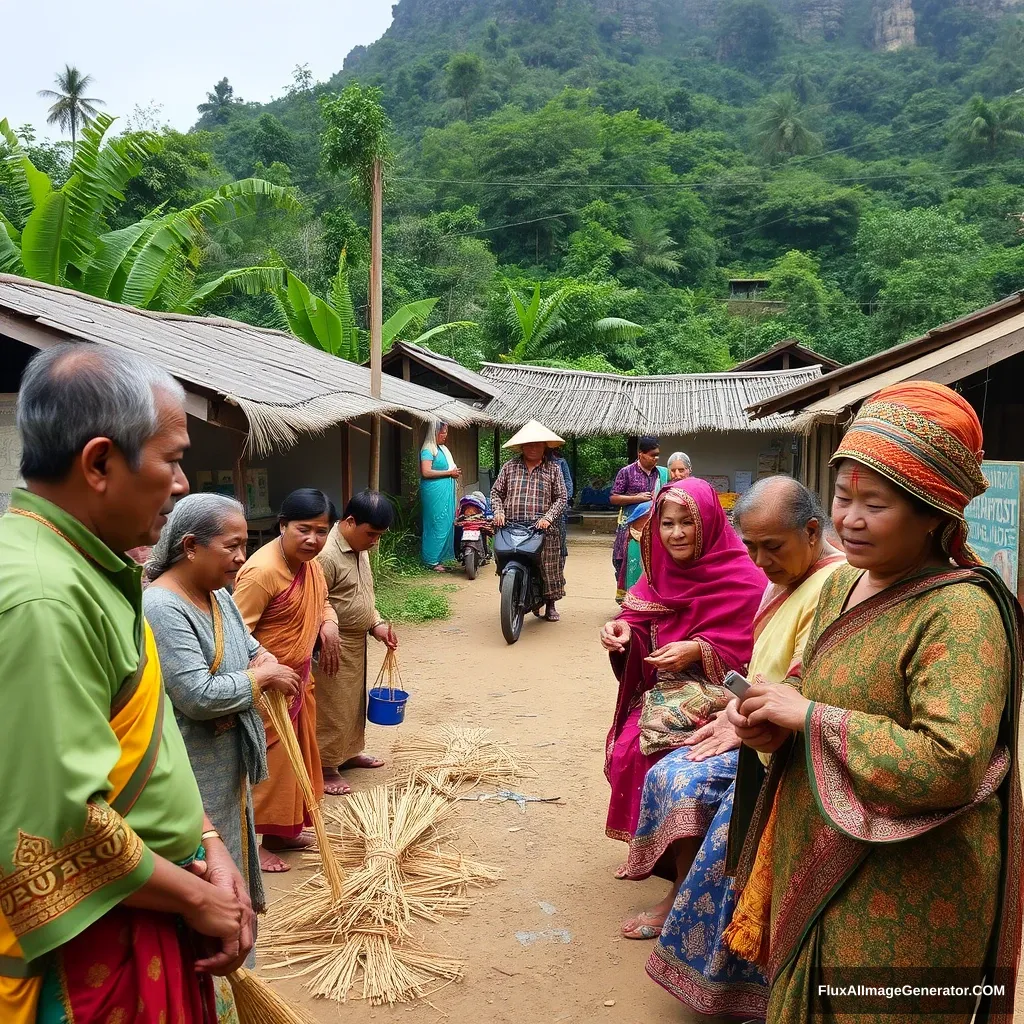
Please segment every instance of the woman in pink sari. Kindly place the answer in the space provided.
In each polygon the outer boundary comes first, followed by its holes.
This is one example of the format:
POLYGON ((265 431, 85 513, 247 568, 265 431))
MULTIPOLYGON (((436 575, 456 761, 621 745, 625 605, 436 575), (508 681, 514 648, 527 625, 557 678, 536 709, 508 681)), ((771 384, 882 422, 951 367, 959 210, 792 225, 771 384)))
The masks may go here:
MULTIPOLYGON (((744 669, 752 653, 752 623, 768 580, 753 563, 727 519, 713 488, 703 480, 691 478, 662 488, 640 545, 645 573, 627 595, 621 617, 604 625, 601 636, 619 683, 617 706, 606 749, 606 774, 612 790, 605 834, 628 843, 636 830, 645 775, 647 770, 725 707, 731 696, 721 685, 727 671, 744 669)), ((681 806, 679 813, 699 815, 698 809, 681 806)), ((616 877, 628 878, 624 865, 616 877)))

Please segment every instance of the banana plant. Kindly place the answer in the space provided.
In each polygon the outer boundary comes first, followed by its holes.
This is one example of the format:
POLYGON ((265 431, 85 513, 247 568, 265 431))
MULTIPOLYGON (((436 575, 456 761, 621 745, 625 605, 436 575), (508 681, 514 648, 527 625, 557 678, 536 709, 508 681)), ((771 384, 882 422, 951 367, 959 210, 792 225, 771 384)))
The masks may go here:
POLYGON ((0 271, 72 288, 103 298, 143 308, 192 312, 206 299, 231 291, 254 295, 278 288, 284 277, 279 267, 236 268, 199 288, 195 285, 210 228, 256 212, 266 203, 294 211, 299 205, 287 190, 253 177, 224 185, 208 198, 182 211, 164 212, 161 207, 142 220, 117 231, 109 230, 108 218, 124 200, 124 186, 141 171, 145 159, 159 149, 160 139, 149 132, 103 141, 114 119, 103 113, 85 128, 65 185, 55 190, 48 176, 34 167, 6 120, 0 121, 0 135, 5 141, 13 199, 6 214, 0 211, 0 271))
MULTIPOLYGON (((339 257, 339 268, 331 283, 330 300, 316 295, 290 270, 284 269, 285 280, 273 291, 279 311, 290 332, 308 344, 331 354, 356 362, 361 361, 361 344, 368 345, 368 333, 359 328, 351 292, 347 254, 344 247, 339 257)), ((403 305, 382 325, 383 351, 387 352, 402 333, 409 329, 417 332, 431 315, 438 298, 428 298, 403 305)), ((474 322, 461 321, 441 324, 419 334, 411 342, 421 345, 433 337, 452 331, 477 326, 474 322)))

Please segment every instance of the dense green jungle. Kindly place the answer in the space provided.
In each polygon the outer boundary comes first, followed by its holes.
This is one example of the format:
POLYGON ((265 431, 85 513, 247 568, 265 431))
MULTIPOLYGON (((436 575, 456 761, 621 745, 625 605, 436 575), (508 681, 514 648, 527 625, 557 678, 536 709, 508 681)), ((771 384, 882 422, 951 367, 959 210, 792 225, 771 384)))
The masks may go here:
POLYGON ((851 362, 1024 287, 1024 9, 1007 0, 574 0, 400 0, 391 28, 373 45, 354 49, 332 80, 318 84, 302 65, 277 99, 244 103, 225 78, 197 99, 197 122, 186 134, 161 126, 154 108, 83 121, 75 145, 41 141, 32 126, 4 126, 0 172, 0 268, 142 306, 219 314, 292 331, 345 357, 366 357, 368 204, 352 151, 352 119, 367 118, 385 163, 384 274, 385 338, 415 338, 470 365, 501 358, 642 374, 717 371, 791 336, 838 360, 851 362), (770 280, 757 315, 731 316, 725 303, 730 278, 770 280))

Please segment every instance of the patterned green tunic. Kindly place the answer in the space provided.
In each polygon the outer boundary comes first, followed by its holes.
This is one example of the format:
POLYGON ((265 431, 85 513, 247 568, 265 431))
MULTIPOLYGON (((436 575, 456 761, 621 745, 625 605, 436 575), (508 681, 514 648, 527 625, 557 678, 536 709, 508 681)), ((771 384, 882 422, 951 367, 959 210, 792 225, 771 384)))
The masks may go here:
MULTIPOLYGON (((998 924, 1004 860, 1001 837, 1011 752, 1002 718, 1012 675, 1011 647, 998 604, 976 575, 962 571, 954 583, 942 572, 876 596, 848 612, 842 611, 860 572, 844 566, 825 584, 808 647, 813 651, 803 677, 803 694, 812 701, 805 732, 797 737, 781 782, 774 852, 769 1021, 796 1024, 817 1016, 843 1017, 862 1007, 821 994, 818 986, 831 975, 838 981, 885 984, 921 981, 919 970, 961 968, 974 981, 980 981, 994 925, 998 924)), ((890 1022, 904 1018, 893 1004, 888 1012, 854 1017, 861 1024, 876 1016, 890 1022)), ((921 1024, 929 1014, 904 1017, 921 1024)))

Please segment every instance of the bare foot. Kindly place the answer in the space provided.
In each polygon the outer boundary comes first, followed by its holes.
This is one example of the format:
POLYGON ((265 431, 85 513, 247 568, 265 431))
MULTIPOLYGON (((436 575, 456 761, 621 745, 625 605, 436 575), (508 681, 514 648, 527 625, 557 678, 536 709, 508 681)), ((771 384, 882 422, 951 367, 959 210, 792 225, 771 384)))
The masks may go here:
POLYGON ((349 795, 352 791, 349 785, 335 769, 323 767, 322 772, 325 795, 340 796, 345 795, 349 795))
POLYGON ((442 565, 439 564, 433 567, 433 571, 437 573, 446 573, 448 570, 442 565))
POLYGON ((634 918, 624 923, 622 927, 622 934, 624 938, 639 940, 648 940, 660 937, 667 915, 657 915, 647 911, 642 911, 634 918))
POLYGON ((618 880, 630 880, 630 876, 627 871, 627 864, 624 863, 614 870, 614 878, 618 880))
POLYGON ((363 753, 347 760, 341 767, 343 769, 376 769, 384 766, 385 763, 382 759, 363 753))
POLYGON ((301 851, 309 849, 315 846, 316 839, 314 833, 304 830, 299 836, 292 838, 284 838, 270 835, 264 836, 262 845, 265 849, 273 851, 301 851))
POLYGON ((275 854, 268 851, 262 846, 259 847, 259 857, 261 870, 265 873, 284 873, 291 870, 290 866, 275 854))

